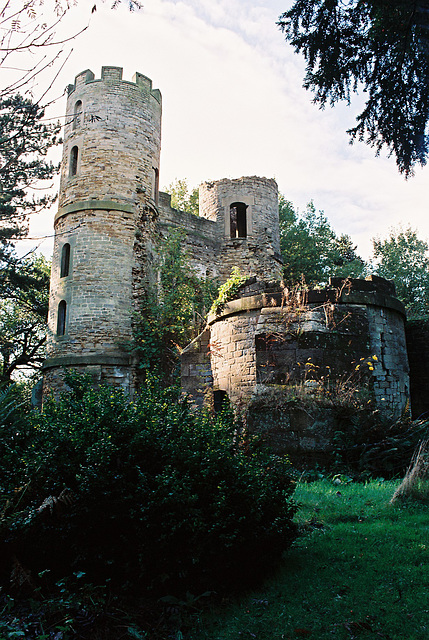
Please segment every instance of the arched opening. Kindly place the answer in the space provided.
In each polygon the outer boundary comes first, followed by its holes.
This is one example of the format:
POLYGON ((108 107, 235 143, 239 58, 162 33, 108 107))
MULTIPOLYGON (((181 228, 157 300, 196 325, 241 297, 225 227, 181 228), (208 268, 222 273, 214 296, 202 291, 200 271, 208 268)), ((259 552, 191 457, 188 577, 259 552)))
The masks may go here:
POLYGON ((247 205, 242 202, 235 202, 230 205, 230 238, 247 238, 247 205))
POLYGON ((65 243, 62 248, 61 259, 60 274, 60 278, 66 277, 69 275, 70 261, 70 243, 65 243))
POLYGON ((61 300, 58 306, 57 327, 57 335, 62 336, 65 334, 66 322, 67 305, 65 300, 61 300))
POLYGON ((74 109, 73 120, 73 130, 77 129, 80 125, 81 123, 82 105, 82 101, 78 100, 75 105, 74 109))
POLYGON ((71 149, 70 158, 70 176, 74 176, 77 174, 79 150, 77 146, 75 146, 71 149))

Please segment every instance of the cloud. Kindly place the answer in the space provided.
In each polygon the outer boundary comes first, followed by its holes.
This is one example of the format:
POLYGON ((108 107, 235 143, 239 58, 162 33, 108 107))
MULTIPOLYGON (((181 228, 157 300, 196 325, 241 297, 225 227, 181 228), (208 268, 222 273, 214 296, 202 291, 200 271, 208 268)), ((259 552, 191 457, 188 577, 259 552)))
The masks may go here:
MULTIPOLYGON (((185 177, 192 186, 203 180, 256 174, 276 178, 281 191, 301 208, 313 197, 317 208, 323 209, 337 231, 350 234, 366 255, 370 250, 370 238, 401 220, 419 228, 422 236, 429 235, 424 170, 407 183, 398 174, 393 159, 375 158, 372 150, 361 143, 350 146, 345 130, 353 125, 357 109, 342 105, 322 111, 311 103, 311 95, 302 88, 304 63, 285 42, 275 22, 288 3, 277 0, 257 1, 246 0, 145 0, 143 11, 131 15, 124 6, 113 12, 105 5, 99 5, 87 32, 76 41, 73 52, 57 83, 66 86, 82 69, 91 68, 98 78, 102 65, 124 66, 124 79, 130 79, 136 70, 150 77, 163 94, 163 132, 161 166, 161 185, 169 184, 175 177, 185 177)), ((87 5, 83 2, 70 12, 69 28, 85 19, 87 5)))

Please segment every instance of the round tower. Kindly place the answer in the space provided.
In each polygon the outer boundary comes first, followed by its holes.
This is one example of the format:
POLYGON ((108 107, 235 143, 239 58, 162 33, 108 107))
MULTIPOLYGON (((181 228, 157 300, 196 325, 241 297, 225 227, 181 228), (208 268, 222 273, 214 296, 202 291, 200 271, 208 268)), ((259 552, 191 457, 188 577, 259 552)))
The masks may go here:
POLYGON ((122 68, 103 66, 100 80, 89 70, 80 73, 68 88, 68 94, 58 211, 54 224, 55 232, 48 325, 47 359, 44 365, 44 391, 57 391, 63 384, 64 368, 71 367, 91 372, 96 380, 121 385, 129 392, 133 389, 133 375, 128 346, 132 338, 132 314, 136 283, 141 280, 142 244, 142 221, 155 219, 157 210, 161 125, 161 93, 152 89, 152 81, 137 72, 131 82, 122 80, 122 68))
POLYGON ((228 278, 234 266, 238 266, 243 273, 257 276, 263 280, 280 280, 282 276, 282 262, 280 254, 279 216, 278 209, 278 188, 275 179, 253 176, 236 179, 224 179, 212 182, 206 182, 200 185, 199 194, 200 215, 217 223, 219 235, 222 239, 221 280, 228 278))

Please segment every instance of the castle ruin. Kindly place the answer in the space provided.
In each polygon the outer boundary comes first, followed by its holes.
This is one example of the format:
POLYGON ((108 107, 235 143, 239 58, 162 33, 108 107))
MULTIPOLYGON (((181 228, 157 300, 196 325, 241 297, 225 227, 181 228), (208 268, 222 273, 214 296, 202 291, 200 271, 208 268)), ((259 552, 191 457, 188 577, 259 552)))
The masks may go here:
POLYGON ((157 240, 180 228, 191 266, 201 277, 216 277, 222 284, 236 267, 249 278, 238 299, 230 301, 219 314, 210 316, 206 330, 186 348, 182 357, 183 388, 200 404, 209 388, 217 399, 226 395, 236 404, 246 404, 251 398, 263 394, 266 389, 294 383, 299 377, 299 366, 306 361, 340 372, 362 357, 375 356, 372 378, 376 405, 397 415, 407 406, 410 385, 404 327, 405 313, 390 284, 379 278, 345 283, 333 281, 327 290, 308 292, 298 305, 292 305, 280 283, 282 275, 280 248, 277 183, 271 178, 247 177, 202 183, 199 194, 200 217, 171 208, 170 195, 159 192, 162 96, 146 76, 136 72, 132 82, 123 80, 120 67, 103 67, 99 80, 89 69, 77 75, 74 84, 69 85, 58 210, 55 219, 55 233, 48 326, 48 352, 44 367, 44 393, 56 393, 63 388, 64 370, 70 368, 90 373, 97 382, 119 385, 132 395, 138 384, 138 368, 129 346, 133 338, 133 313, 138 307, 139 297, 149 282, 156 282, 157 240))

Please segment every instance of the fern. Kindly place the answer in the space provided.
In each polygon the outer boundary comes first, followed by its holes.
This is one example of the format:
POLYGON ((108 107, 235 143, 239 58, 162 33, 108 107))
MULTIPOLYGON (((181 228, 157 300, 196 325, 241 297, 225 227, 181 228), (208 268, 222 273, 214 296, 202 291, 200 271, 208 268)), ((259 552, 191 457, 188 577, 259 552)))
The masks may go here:
POLYGON ((20 407, 23 403, 17 404, 16 400, 15 385, 10 385, 0 388, 0 426, 4 425, 13 412, 20 407))

